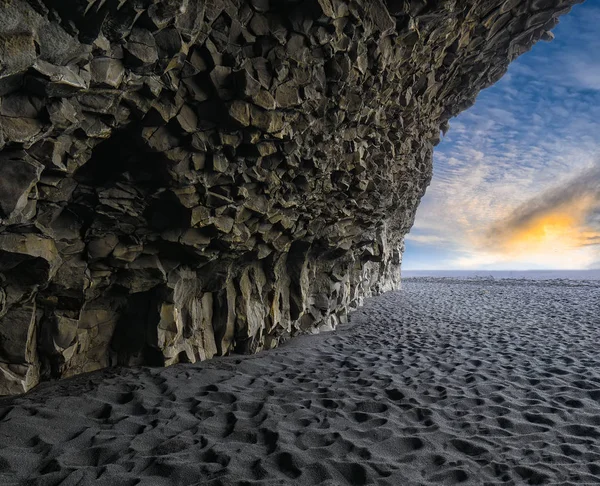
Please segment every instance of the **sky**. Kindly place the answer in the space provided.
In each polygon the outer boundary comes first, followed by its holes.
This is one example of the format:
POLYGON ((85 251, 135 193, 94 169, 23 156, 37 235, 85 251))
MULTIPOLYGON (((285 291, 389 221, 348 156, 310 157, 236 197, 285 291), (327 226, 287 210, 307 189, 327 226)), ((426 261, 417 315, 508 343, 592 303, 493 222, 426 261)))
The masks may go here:
POLYGON ((407 236, 403 270, 476 270, 583 269, 600 267, 600 1, 588 0, 563 17, 553 32, 557 38, 551 42, 540 42, 511 64, 506 75, 493 86, 481 92, 474 106, 450 121, 450 130, 434 152, 434 176, 417 212, 415 224, 407 236))

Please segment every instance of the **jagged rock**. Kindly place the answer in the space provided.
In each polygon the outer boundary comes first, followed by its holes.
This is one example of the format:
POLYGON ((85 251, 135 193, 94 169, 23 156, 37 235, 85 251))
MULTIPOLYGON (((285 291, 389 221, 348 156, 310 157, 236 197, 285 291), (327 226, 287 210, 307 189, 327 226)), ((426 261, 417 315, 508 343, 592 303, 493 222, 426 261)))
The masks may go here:
POLYGON ((432 149, 449 120, 473 103, 479 91, 502 77, 509 63, 539 40, 551 40, 550 30, 576 0, 439 0, 319 0, 310 2, 255 0, 179 0, 75 2, 72 7, 57 1, 3 0, 0 28, 0 395, 23 392, 42 380, 64 377, 113 365, 188 363, 234 352, 259 352, 298 334, 334 328, 367 296, 397 288, 405 235, 432 175, 432 149))
POLYGON ((278 106, 282 108, 291 108, 300 104, 302 100, 300 96, 299 89, 293 82, 288 82, 278 87, 275 93, 275 99, 278 106))
POLYGON ((106 258, 111 254, 116 247, 119 242, 118 237, 113 234, 108 234, 101 237, 90 240, 87 245, 88 255, 90 259, 106 258))
POLYGON ((220 98, 225 100, 233 98, 233 92, 232 69, 225 66, 220 66, 218 65, 211 71, 210 76, 212 83, 220 98))
POLYGON ((317 0, 322 9, 324 15, 333 19, 341 18, 347 16, 349 12, 348 4, 342 0, 317 0))
POLYGON ((0 225, 4 220, 9 221, 25 208, 27 204, 29 194, 39 180, 42 172, 43 166, 34 160, 25 153, 21 152, 10 153, 0 153, 0 225))
POLYGON ((229 163, 226 156, 224 154, 218 153, 213 155, 213 170, 217 172, 223 172, 221 173, 227 172, 227 171, 229 167, 229 163))
POLYGON ((41 100, 35 97, 16 94, 17 95, 10 95, 4 98, 0 107, 0 147, 2 144, 2 140, 8 140, 30 145, 40 135, 45 125, 39 119, 41 108, 41 100))
POLYGON ((36 331, 36 307, 35 302, 28 302, 11 308, 4 316, 0 317, 0 395, 20 393, 26 391, 37 384, 39 379, 39 364, 37 360, 36 331))
POLYGON ((229 114, 232 119, 243 127, 248 127, 250 124, 250 105, 242 101, 235 101, 230 104, 229 110, 229 114))
POLYGON ((266 133, 271 134, 281 131, 285 125, 283 113, 274 111, 265 111, 253 106, 251 108, 251 125, 266 133))
POLYGON ((114 249, 111 255, 117 260, 130 263, 136 260, 138 256, 140 256, 143 250, 143 246, 139 244, 127 244, 119 242, 114 249))
POLYGON ((236 73, 236 81, 240 91, 244 95, 248 97, 252 97, 256 95, 261 89, 261 85, 259 81, 252 76, 251 72, 248 71, 248 68, 244 68, 236 73))
POLYGON ((158 59, 158 53, 155 39, 151 32, 142 28, 133 28, 124 47, 130 56, 130 58, 134 65, 146 65, 155 63, 158 59))
POLYGON ((234 219, 230 217, 224 216, 219 216, 212 219, 214 226, 220 231, 224 233, 229 233, 232 231, 234 223, 234 219))
POLYGON ((261 90, 251 98, 254 104, 266 110, 274 110, 276 107, 276 102, 274 96, 266 90, 261 90))
POLYGON ((187 105, 183 105, 177 117, 177 119, 180 125, 183 130, 190 133, 194 133, 197 129, 198 123, 198 118, 194 111, 187 105))
POLYGON ((89 88, 89 81, 81 71, 75 66, 56 66, 38 58, 33 67, 41 76, 27 79, 31 90, 44 96, 51 97, 65 97, 73 95, 81 90, 89 88))
POLYGON ((14 233, 1 233, 0 238, 0 274, 3 274, 11 280, 20 285, 32 285, 36 286, 45 285, 54 275, 62 260, 56 245, 52 239, 44 237, 31 233, 20 234, 14 233))
MULTIPOLYGON (((119 314, 111 309, 114 303, 98 301, 93 301, 85 304, 77 321, 77 328, 74 338, 71 343, 62 353, 60 368, 61 376, 66 377, 97 370, 108 366, 110 362, 108 351, 117 326, 119 314)), ((71 331, 65 328, 66 338, 70 337, 71 331)), ((64 321, 62 324, 74 328, 74 322, 67 325, 64 321)))
POLYGON ((33 65, 37 57, 34 38, 32 34, 27 32, 6 32, 0 31, 0 76, 4 77, 21 72, 33 65))
POLYGON ((203 206, 200 206, 193 208, 192 213, 191 226, 204 226, 209 224, 211 216, 210 210, 203 206))
POLYGON ((379 31, 386 33, 390 32, 395 28, 396 24, 395 20, 391 16, 383 0, 369 0, 366 4, 366 9, 369 20, 371 20, 379 31))
POLYGON ((35 351, 35 343, 31 342, 35 332, 35 322, 36 310, 35 303, 28 303, 23 305, 14 307, 5 315, 0 323, 0 361, 11 363, 26 363, 28 356, 32 354, 32 350, 35 351))
POLYGON ((117 59, 107 58, 94 58, 90 64, 91 72, 91 81, 93 85, 106 86, 114 88, 118 88, 121 84, 125 73, 124 67, 121 61, 117 59))
POLYGON ((213 325, 213 295, 209 292, 202 292, 194 275, 184 274, 177 283, 173 292, 174 304, 163 304, 160 313, 160 320, 158 324, 158 346, 165 357, 166 365, 178 362, 193 362, 209 359, 217 354, 217 345, 215 339, 213 325))

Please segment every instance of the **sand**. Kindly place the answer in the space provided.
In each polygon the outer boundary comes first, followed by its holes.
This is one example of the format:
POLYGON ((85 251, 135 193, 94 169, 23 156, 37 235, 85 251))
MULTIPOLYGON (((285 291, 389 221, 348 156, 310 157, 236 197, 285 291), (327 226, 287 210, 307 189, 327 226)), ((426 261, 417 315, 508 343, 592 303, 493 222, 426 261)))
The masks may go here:
POLYGON ((276 350, 249 357, 231 357, 193 365, 180 365, 165 369, 147 368, 109 370, 43 386, 24 396, 0 400, 0 485, 323 485, 582 484, 600 485, 600 282, 424 279, 405 280, 403 290, 372 299, 352 316, 351 323, 333 333, 299 338, 276 350))

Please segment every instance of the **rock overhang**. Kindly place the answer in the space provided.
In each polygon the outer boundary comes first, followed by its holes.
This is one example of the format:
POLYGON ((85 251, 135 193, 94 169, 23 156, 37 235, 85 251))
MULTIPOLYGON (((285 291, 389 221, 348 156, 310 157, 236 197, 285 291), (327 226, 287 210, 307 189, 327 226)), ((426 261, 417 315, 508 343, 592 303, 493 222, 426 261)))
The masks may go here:
POLYGON ((188 363, 232 352, 257 352, 299 333, 334 328, 366 297, 398 287, 404 234, 411 228, 418 203, 432 177, 431 153, 449 119, 472 104, 479 91, 501 78, 510 62, 548 34, 576 0, 485 0, 477 1, 323 0, 301 1, 237 0, 166 0, 112 1, 4 0, 0 37, 0 394, 19 393, 40 382, 114 365, 188 363))

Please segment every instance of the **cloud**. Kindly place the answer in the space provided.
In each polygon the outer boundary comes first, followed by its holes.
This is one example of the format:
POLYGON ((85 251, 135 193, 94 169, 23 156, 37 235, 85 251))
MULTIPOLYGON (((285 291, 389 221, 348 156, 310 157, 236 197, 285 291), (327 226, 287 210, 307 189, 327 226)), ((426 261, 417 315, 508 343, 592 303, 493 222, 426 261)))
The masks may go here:
POLYGON ((600 258, 600 164, 592 162, 591 156, 578 164, 576 158, 565 168, 560 158, 530 170, 517 166, 499 168, 487 158, 469 168, 468 164, 432 184, 430 196, 419 210, 415 226, 407 240, 430 247, 433 255, 442 248, 455 251, 457 256, 438 261, 438 268, 591 268, 600 258), (551 175, 550 181, 540 171, 551 175))
POLYGON ((409 234, 406 239, 413 242, 425 244, 427 245, 444 243, 448 243, 447 239, 441 236, 437 235, 413 235, 409 234))
POLYGON ((552 260, 553 266, 567 268, 592 266, 600 255, 600 163, 559 186, 554 187, 532 198, 514 209, 509 216, 495 222, 485 231, 479 234, 474 246, 477 256, 458 261, 462 265, 486 265, 505 262, 529 262, 536 265, 552 260))
MULTIPOLYGON (((457 256, 444 259, 444 264, 436 267, 481 269, 486 268, 506 269, 521 268, 593 268, 600 258, 600 163, 563 182, 526 199, 518 205, 499 207, 489 202, 495 199, 493 191, 507 192, 507 186, 486 186, 490 191, 472 198, 471 204, 458 208, 453 204, 446 204, 455 212, 452 223, 442 222, 424 229, 420 227, 414 236, 409 235, 408 240, 413 243, 454 250, 457 256)), ((432 215, 439 214, 434 205, 428 209, 432 215)), ((464 203, 464 195, 460 200, 464 203)))
POLYGON ((600 243, 600 227, 594 227, 600 213, 600 163, 563 184, 552 188, 539 195, 534 197, 515 209, 509 217, 493 224, 484 237, 488 245, 509 251, 517 246, 534 246, 541 244, 555 236, 575 247, 594 245, 600 243))
POLYGON ((509 68, 508 74, 494 86, 482 92, 474 106, 451 122, 451 129, 434 154, 434 177, 418 210, 415 225, 406 239, 410 244, 404 258, 406 264, 411 267, 411 252, 416 252, 419 266, 426 263, 435 268, 587 268, 600 261, 597 241, 600 218, 596 199, 600 145, 600 85, 596 84, 600 68, 600 50, 596 48, 600 9, 587 1, 563 19, 555 31, 557 41, 536 45, 531 52, 516 60, 509 68))
POLYGON ((526 54, 526 62, 517 62, 511 69, 510 74, 529 78, 532 83, 538 86, 543 86, 547 80, 552 81, 554 88, 558 94, 561 89, 591 90, 600 92, 600 52, 592 47, 598 44, 598 26, 600 22, 600 8, 588 1, 585 5, 576 6, 571 14, 564 16, 556 30, 556 40, 549 44, 543 49, 534 48, 531 53, 526 54), (548 53, 552 59, 548 63, 548 53))
POLYGON ((573 77, 579 85, 587 89, 596 90, 600 91, 600 64, 590 65, 590 61, 583 59, 575 60, 570 62, 570 68, 572 71, 573 77))

